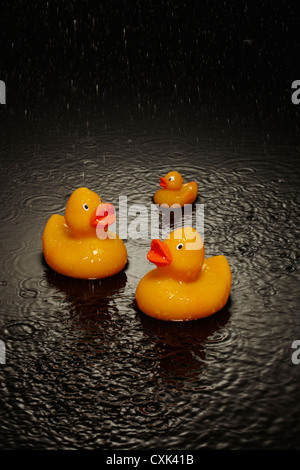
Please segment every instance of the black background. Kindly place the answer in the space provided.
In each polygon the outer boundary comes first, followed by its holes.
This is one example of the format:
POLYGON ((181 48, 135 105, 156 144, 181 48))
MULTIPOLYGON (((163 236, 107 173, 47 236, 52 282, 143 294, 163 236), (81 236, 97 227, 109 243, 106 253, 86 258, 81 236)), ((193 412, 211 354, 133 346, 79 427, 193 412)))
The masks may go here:
POLYGON ((0 20, 0 79, 6 81, 6 105, 0 105, 0 154, 3 197, 1 220, 3 261, 0 337, 7 344, 8 364, 1 371, 1 448, 42 449, 104 448, 160 445, 213 448, 219 445, 226 449, 299 448, 299 373, 290 360, 290 345, 299 332, 297 266, 299 254, 297 242, 297 172, 299 168, 299 107, 291 102, 291 83, 300 78, 298 16, 289 1, 125 1, 21 1, 2 2, 0 20), (133 201, 140 200, 148 204, 160 171, 174 162, 192 177, 202 178, 199 200, 208 206, 208 251, 225 253, 231 263, 234 283, 229 308, 203 323, 181 327, 153 323, 131 307, 136 283, 146 265, 146 246, 127 243, 134 260, 122 277, 102 285, 94 298, 88 285, 60 278, 43 264, 40 235, 51 212, 63 209, 72 190, 81 183, 83 170, 88 183, 98 188, 104 174, 106 196, 115 197, 130 185, 133 201), (135 187, 136 177, 149 177, 144 188, 135 187))
POLYGON ((89 1, 5 2, 1 10, 1 78, 7 84, 7 105, 6 114, 27 113, 27 118, 38 119, 44 115, 58 118, 66 108, 74 112, 102 110, 104 105, 122 107, 134 114, 142 110, 164 109, 173 113, 182 110, 199 113, 203 112, 237 114, 243 109, 244 117, 259 117, 262 113, 274 116, 291 115, 291 124, 295 123, 297 108, 291 106, 291 82, 297 79, 299 59, 299 46, 297 38, 297 15, 290 2, 267 1, 263 2, 171 1, 113 1, 107 2, 89 1))

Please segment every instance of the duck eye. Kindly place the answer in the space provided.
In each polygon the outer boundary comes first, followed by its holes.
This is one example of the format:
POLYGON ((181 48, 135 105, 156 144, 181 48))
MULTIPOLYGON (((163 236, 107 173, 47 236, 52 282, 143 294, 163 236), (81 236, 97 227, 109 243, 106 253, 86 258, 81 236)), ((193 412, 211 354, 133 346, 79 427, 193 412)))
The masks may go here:
POLYGON ((89 206, 87 204, 83 204, 83 207, 85 211, 88 211, 89 210, 89 206))
POLYGON ((183 248, 183 244, 181 243, 179 244, 178 244, 176 248, 177 250, 181 250, 183 248))
POLYGON ((173 177, 172 175, 170 178, 169 176, 169 181, 174 181, 175 179, 174 175, 173 177))

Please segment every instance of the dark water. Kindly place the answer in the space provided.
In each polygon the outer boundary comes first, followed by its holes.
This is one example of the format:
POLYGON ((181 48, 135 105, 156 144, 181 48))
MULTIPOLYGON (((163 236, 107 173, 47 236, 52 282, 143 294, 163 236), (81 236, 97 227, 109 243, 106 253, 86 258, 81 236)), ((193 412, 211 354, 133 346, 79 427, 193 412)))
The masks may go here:
POLYGON ((290 3, 265 0, 259 5, 223 2, 154 2, 96 2, 10 2, 1 12, 0 79, 7 84, 7 104, 0 106, 0 179, 1 197, 0 220, 1 267, 0 282, 0 339, 6 346, 6 364, 0 364, 0 449, 159 449, 300 449, 300 365, 292 363, 292 342, 300 339, 299 290, 299 176, 299 107, 291 103, 291 83, 299 78, 298 21, 290 3), (185 180, 196 180, 200 186, 197 203, 204 204, 204 231, 206 256, 225 254, 230 264, 233 277, 230 300, 225 308, 212 317, 192 323, 172 324, 152 320, 137 310, 133 297, 138 281, 152 267, 146 258, 150 240, 125 240, 130 263, 122 273, 104 281, 74 281, 52 272, 43 261, 41 238, 47 220, 53 212, 63 214, 68 197, 77 187, 85 185, 118 208, 119 195, 128 196, 128 204, 143 203, 149 208, 160 177, 170 170, 180 170, 185 180))
POLYGON ((108 116, 67 119, 58 126, 24 120, 17 125, 6 121, 0 146, 2 203, 1 208, 1 299, 0 338, 6 344, 6 364, 0 366, 1 406, 0 447, 4 449, 244 449, 300 449, 299 401, 300 366, 291 362, 291 343, 300 338, 299 295, 299 146, 296 135, 271 121, 233 122, 224 117, 209 119, 168 119, 143 113, 135 119, 113 112, 108 116), (135 289, 140 278, 151 268, 146 258, 151 240, 125 240, 130 262, 124 271, 111 279, 100 281, 79 281, 61 277, 46 266, 42 258, 41 236, 46 222, 52 213, 63 213, 68 197, 74 189, 83 185, 97 191, 102 198, 118 206, 118 195, 127 195, 129 204, 139 202, 150 206, 160 176, 172 169, 182 172, 186 180, 195 179, 199 184, 198 203, 204 204, 206 257, 223 253, 230 263, 233 279, 229 303, 223 310, 209 318, 190 323, 170 324, 150 319, 136 309, 134 298, 135 289))

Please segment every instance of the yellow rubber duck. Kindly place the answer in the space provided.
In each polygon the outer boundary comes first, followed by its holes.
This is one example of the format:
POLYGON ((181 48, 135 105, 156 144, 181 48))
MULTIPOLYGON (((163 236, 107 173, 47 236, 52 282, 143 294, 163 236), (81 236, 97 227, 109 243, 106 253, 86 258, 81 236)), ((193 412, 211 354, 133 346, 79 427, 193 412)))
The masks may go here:
POLYGON ((204 246, 202 238, 194 228, 189 227, 175 229, 163 242, 157 239, 152 240, 151 249, 147 256, 148 260, 156 265, 156 268, 147 273, 140 281, 137 287, 135 296, 138 308, 146 314, 157 319, 179 321, 194 320, 212 315, 223 308, 228 300, 231 288, 231 271, 227 259, 222 255, 214 256, 204 260, 204 246))
POLYGON ((155 193, 154 198, 154 203, 160 205, 165 204, 170 207, 174 204, 178 204, 183 207, 186 204, 192 204, 195 200, 197 196, 198 190, 198 184, 194 181, 185 184, 183 178, 179 172, 175 171, 172 171, 168 173, 163 177, 160 177, 160 185, 162 189, 160 189, 155 193))
POLYGON ((99 279, 111 276, 121 271, 127 263, 127 250, 122 240, 115 234, 107 229, 116 219, 113 205, 106 203, 104 204, 100 197, 94 192, 84 187, 74 190, 67 203, 64 216, 56 214, 52 215, 46 224, 42 238, 43 251, 46 262, 51 268, 59 273, 73 278, 84 279, 99 279))

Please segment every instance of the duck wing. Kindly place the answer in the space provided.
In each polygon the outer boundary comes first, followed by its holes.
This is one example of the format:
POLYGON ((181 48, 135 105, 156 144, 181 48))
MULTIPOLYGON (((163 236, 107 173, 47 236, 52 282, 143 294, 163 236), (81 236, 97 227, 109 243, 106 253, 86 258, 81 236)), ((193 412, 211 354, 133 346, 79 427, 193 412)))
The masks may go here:
POLYGON ((185 204, 190 204, 195 201, 196 197, 197 197, 198 187, 197 183, 195 182, 190 182, 192 183, 187 183, 183 185, 181 190, 183 202, 185 204))

